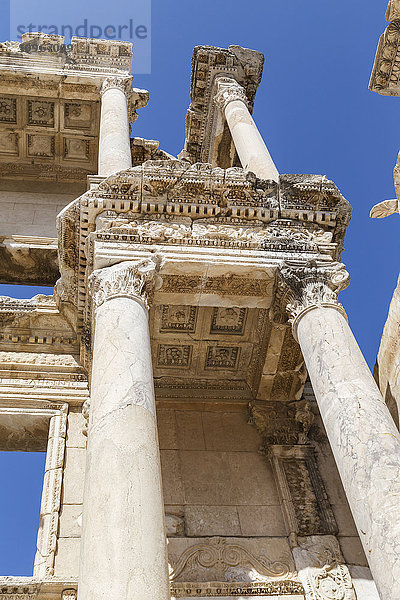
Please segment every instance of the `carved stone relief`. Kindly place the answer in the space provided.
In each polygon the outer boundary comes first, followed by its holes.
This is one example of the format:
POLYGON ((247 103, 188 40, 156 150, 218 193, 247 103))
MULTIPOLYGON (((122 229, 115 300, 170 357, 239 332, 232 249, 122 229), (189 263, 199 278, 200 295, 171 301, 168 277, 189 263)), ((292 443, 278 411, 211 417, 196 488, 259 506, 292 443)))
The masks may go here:
POLYGON ((189 367, 192 351, 192 346, 188 345, 172 345, 160 344, 158 348, 157 362, 158 366, 163 367, 189 367))
POLYGON ((357 600, 349 571, 344 562, 337 539, 333 536, 312 536, 298 538, 298 546, 294 547, 292 551, 300 579, 304 587, 306 600, 357 600))
POLYGON ((196 327, 197 310, 198 310, 196 306, 181 305, 162 305, 161 327, 160 330, 167 332, 179 331, 190 332, 194 332, 196 327))
POLYGON ((220 368, 235 369, 237 365, 240 349, 237 347, 209 346, 207 350, 206 364, 204 368, 220 368))
POLYGON ((308 434, 314 420, 314 409, 310 398, 302 396, 302 400, 288 404, 281 402, 250 405, 249 422, 255 424, 262 436, 264 444, 262 451, 271 461, 284 512, 289 535, 333 534, 337 533, 337 526, 319 470, 314 449, 309 443, 308 434))
POLYGON ((28 125, 45 126, 50 127, 54 127, 55 123, 55 103, 53 102, 36 100, 27 100, 28 110, 28 125))
MULTIPOLYGON (((169 552, 170 562, 170 578, 172 582, 185 581, 191 581, 202 582, 206 581, 237 582, 249 583, 254 582, 264 582, 274 580, 288 580, 294 578, 290 553, 286 550, 275 539, 274 558, 269 558, 266 552, 266 547, 263 541, 252 541, 235 538, 210 537, 201 540, 185 539, 171 539, 169 552), (185 548, 182 552, 178 550, 185 548)), ((272 546, 269 547, 272 552, 272 546)))
POLYGON ((247 308, 225 307, 217 307, 213 309, 212 321, 210 333, 218 333, 239 335, 243 334, 247 312, 247 308))
POLYGON ((27 136, 27 155, 33 157, 43 157, 50 158, 54 156, 55 152, 55 136, 45 135, 31 134, 27 136))
POLYGON ((16 99, 7 97, 0 97, 0 122, 4 123, 8 123, 12 124, 17 122, 17 116, 16 99))
POLYGON ((9 132, 0 132, 0 154, 11 155, 18 156, 18 143, 19 137, 17 133, 9 132))

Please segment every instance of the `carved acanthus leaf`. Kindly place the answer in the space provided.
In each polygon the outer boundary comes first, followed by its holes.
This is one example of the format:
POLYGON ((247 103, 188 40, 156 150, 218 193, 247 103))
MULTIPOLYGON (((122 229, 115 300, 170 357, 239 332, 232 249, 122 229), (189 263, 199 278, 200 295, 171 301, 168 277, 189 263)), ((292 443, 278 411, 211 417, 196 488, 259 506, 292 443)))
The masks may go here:
POLYGON ((93 300, 93 304, 96 309, 104 303, 104 302, 113 298, 122 297, 129 297, 138 299, 148 307, 150 303, 150 299, 155 285, 156 274, 160 266, 161 260, 158 256, 138 262, 128 261, 103 269, 99 269, 93 272, 89 279, 89 290, 93 300))
POLYGON ((121 90, 126 96, 130 93, 133 77, 124 77, 116 76, 114 77, 109 77, 104 80, 100 90, 100 94, 102 95, 108 90, 114 88, 121 90))
POLYGON ((239 100, 248 106, 248 100, 244 88, 232 77, 221 77, 223 76, 217 78, 215 85, 216 92, 214 97, 214 101, 223 111, 230 102, 239 100))
POLYGON ((293 321, 305 310, 314 306, 319 306, 334 305, 341 308, 338 302, 338 293, 347 287, 350 277, 342 263, 319 264, 317 262, 311 261, 305 265, 300 265, 300 263, 287 261, 280 270, 280 282, 283 308, 288 312, 291 321, 293 321))

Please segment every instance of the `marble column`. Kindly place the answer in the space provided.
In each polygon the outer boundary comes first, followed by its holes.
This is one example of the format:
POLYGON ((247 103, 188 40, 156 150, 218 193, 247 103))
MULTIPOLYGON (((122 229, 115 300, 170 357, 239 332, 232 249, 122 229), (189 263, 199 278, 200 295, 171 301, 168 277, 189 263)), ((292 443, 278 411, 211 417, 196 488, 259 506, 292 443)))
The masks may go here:
POLYGON ((156 425, 155 405, 148 319, 148 295, 154 284, 156 263, 150 259, 139 263, 125 262, 95 271, 91 277, 90 288, 93 300, 94 332, 90 410, 89 418, 79 583, 78 600, 169 600, 169 584, 159 450, 156 425))
POLYGON ((283 285, 283 299, 292 320, 293 332, 300 344, 324 424, 343 484, 370 568, 382 600, 400 600, 400 436, 348 324, 343 308, 338 304, 337 293, 347 285, 348 275, 343 265, 335 263, 325 267, 314 263, 302 266, 286 264, 281 270, 283 285))
POLYGON ((279 182, 279 173, 249 111, 247 98, 244 89, 235 79, 228 77, 219 77, 216 82, 216 93, 214 99, 216 103, 223 112, 227 121, 234 143, 235 147, 243 168, 248 171, 254 172, 258 178, 279 182))
POLYGON ((130 144, 130 128, 128 116, 128 109, 127 96, 131 88, 132 78, 112 77, 106 79, 103 83, 101 90, 101 113, 100 122, 99 145, 98 174, 103 176, 107 176, 113 173, 130 168, 132 163, 130 144))

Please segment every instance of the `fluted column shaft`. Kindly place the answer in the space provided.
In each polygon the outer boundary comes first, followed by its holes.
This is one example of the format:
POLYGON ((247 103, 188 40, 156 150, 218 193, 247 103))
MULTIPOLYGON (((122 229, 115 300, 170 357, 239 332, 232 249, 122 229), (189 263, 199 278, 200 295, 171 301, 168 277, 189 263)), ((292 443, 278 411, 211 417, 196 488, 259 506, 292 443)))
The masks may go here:
POLYGON ((314 268, 283 268, 283 278, 289 289, 288 309, 293 319, 293 330, 300 344, 324 424, 343 484, 369 565, 382 600, 400 600, 400 436, 348 324, 343 310, 337 302, 337 291, 346 284, 347 275, 342 265, 334 265, 331 270, 314 268))
POLYGON ((164 510, 156 420, 146 294, 151 287, 154 274, 154 262, 148 261, 137 264, 127 262, 93 272, 91 284, 95 326, 92 371, 90 417, 89 421, 79 584, 79 600, 169 600, 169 595, 164 510))
POLYGON ((113 173, 130 168, 132 163, 130 144, 130 128, 128 114, 127 94, 131 88, 131 78, 120 78, 116 77, 107 79, 104 82, 101 89, 101 113, 100 122, 99 145, 98 174, 103 176, 107 176, 113 173))
POLYGON ((230 130, 234 144, 243 168, 248 171, 254 172, 259 178, 278 182, 279 178, 279 174, 275 165, 260 133, 248 109, 248 103, 245 92, 242 86, 233 79, 228 77, 221 77, 217 79, 215 101, 224 113, 230 130))

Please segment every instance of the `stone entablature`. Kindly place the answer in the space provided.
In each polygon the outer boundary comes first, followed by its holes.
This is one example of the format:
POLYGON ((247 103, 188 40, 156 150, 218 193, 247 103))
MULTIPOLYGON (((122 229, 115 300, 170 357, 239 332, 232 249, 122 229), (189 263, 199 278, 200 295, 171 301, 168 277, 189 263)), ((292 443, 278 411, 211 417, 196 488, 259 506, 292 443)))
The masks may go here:
POLYGON ((400 95, 400 5, 399 0, 390 0, 386 12, 386 19, 390 23, 380 38, 369 85, 370 90, 379 93, 383 95, 396 96, 400 95))
POLYGON ((237 46, 231 46, 227 49, 205 46, 199 46, 194 49, 192 60, 191 89, 191 101, 186 118, 186 136, 185 147, 181 155, 193 162, 210 162, 215 166, 227 168, 235 164, 235 150, 228 127, 218 119, 218 109, 214 101, 216 78, 229 76, 234 79, 242 89, 242 93, 247 99, 250 112, 252 110, 257 89, 261 81, 264 59, 262 53, 237 46))
POLYGON ((277 269, 283 261, 300 256, 302 261, 319 260, 330 264, 340 254, 345 228, 350 217, 350 208, 333 183, 321 176, 281 176, 279 184, 263 181, 237 167, 225 170, 202 164, 191 165, 184 161, 153 161, 109 177, 67 207, 59 216, 59 257, 62 276, 57 285, 57 295, 62 305, 70 305, 84 343, 81 347, 83 364, 89 369, 92 325, 91 303, 87 301, 87 285, 92 271, 124 260, 141 261, 156 255, 160 258, 160 278, 154 294, 153 317, 151 321, 154 371, 158 397, 180 397, 190 390, 205 390, 206 396, 233 397, 245 402, 255 396, 263 400, 271 393, 279 399, 287 399, 299 393, 304 380, 301 356, 286 324, 267 312, 273 303, 277 269), (270 343, 278 357, 273 367, 264 363, 270 343), (230 318, 220 312, 231 303, 236 307, 230 318), (165 323, 180 311, 175 327, 166 327, 165 323), (283 344, 286 349, 280 361, 283 344), (221 378, 223 370, 230 374, 221 378))
POLYGON ((236 257, 239 249, 258 259, 263 256, 285 259, 291 253, 304 253, 306 261, 311 256, 324 256, 327 261, 338 258, 343 247, 344 233, 350 218, 351 209, 334 184, 322 176, 281 176, 279 185, 261 180, 239 168, 224 170, 202 164, 190 165, 184 161, 150 161, 141 166, 111 176, 64 209, 58 217, 60 268, 63 274, 60 286, 61 298, 75 303, 79 311, 83 311, 85 279, 97 265, 95 256, 97 248, 119 249, 123 258, 125 250, 163 248, 172 253, 175 246, 185 247, 186 258, 208 248, 220 248, 221 258, 236 257))
POLYGON ((81 74, 102 76, 112 73, 130 73, 132 63, 133 47, 132 43, 123 41, 72 37, 70 45, 66 45, 64 36, 32 32, 23 34, 21 43, 15 41, 0 43, 0 64, 4 69, 16 63, 32 71, 62 74, 64 70, 71 72, 77 71, 81 74))
POLYGON ((13 179, 76 182, 85 183, 87 175, 97 173, 98 144, 100 123, 100 91, 115 86, 122 87, 126 96, 129 122, 133 123, 137 118, 137 110, 148 103, 148 91, 131 88, 132 43, 126 42, 79 38, 72 38, 71 46, 65 46, 63 36, 53 36, 39 33, 23 34, 22 43, 6 42, 0 45, 0 178, 13 179))

